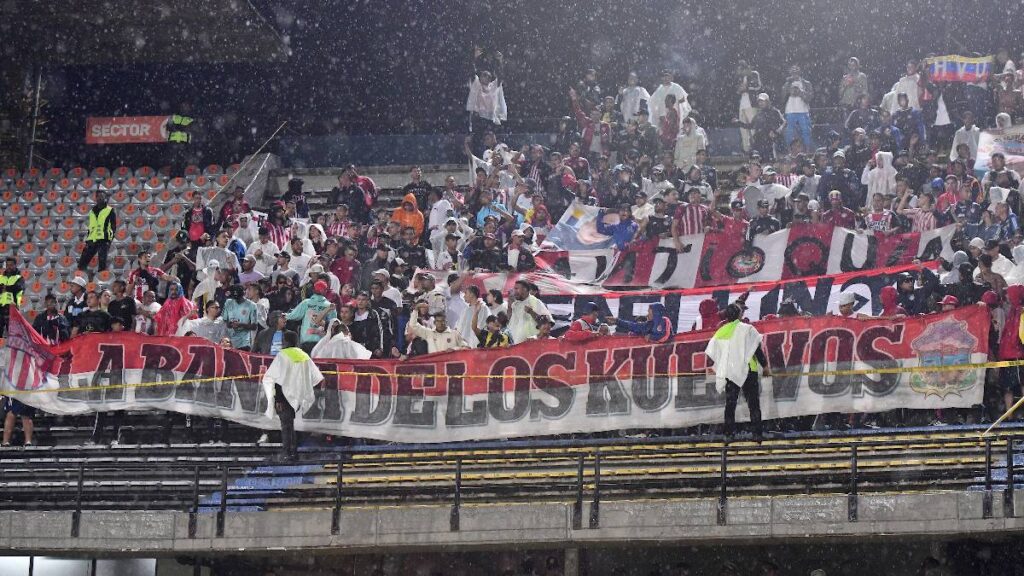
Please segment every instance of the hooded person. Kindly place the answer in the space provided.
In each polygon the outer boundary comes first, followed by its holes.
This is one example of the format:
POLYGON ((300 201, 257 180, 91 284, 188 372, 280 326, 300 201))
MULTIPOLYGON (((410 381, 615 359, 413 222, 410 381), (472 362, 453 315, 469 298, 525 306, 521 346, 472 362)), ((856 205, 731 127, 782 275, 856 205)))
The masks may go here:
POLYGON ((371 352, 362 345, 352 340, 348 327, 336 318, 329 323, 325 336, 312 348, 311 357, 316 358, 366 360, 373 356, 371 352))
POLYGON ((1011 286, 1024 284, 1024 245, 1019 245, 1012 248, 1012 253, 1014 264, 1013 268, 1004 276, 1006 283, 1011 286))
POLYGON ((875 166, 872 168, 870 164, 865 165, 860 182, 867 186, 867 191, 864 208, 871 210, 871 199, 875 193, 880 193, 884 196, 896 196, 896 179, 897 171, 893 166, 893 156, 891 152, 880 151, 875 154, 875 166))
POLYGON ((700 316, 699 325, 695 325, 695 330, 705 330, 719 327, 721 320, 721 313, 715 300, 710 298, 706 298, 700 302, 698 310, 700 316))
POLYGON ((286 317, 289 321, 301 320, 299 340, 303 348, 310 350, 317 344, 325 333, 325 328, 328 322, 337 317, 334 305, 325 296, 330 287, 324 280, 317 280, 314 285, 314 293, 299 303, 286 317))
POLYGON ((203 270, 202 280, 198 283, 193 291, 191 298, 194 301, 198 301, 205 309, 205 303, 215 298, 216 290, 220 283, 218 277, 221 268, 220 263, 216 260, 209 260, 203 270))
MULTIPOLYGON (((956 251, 953 255, 950 261, 950 270, 942 274, 940 278, 940 285, 958 284, 961 280, 960 275, 960 267, 964 264, 969 263, 970 259, 969 255, 963 251, 956 251)), ((1021 283, 1024 283, 1023 279, 1021 283)))
POLYGON ((762 425, 761 421, 759 371, 766 376, 771 375, 767 359, 762 350, 762 337, 755 327, 742 321, 743 310, 739 304, 733 303, 728 306, 724 312, 725 322, 715 333, 706 347, 705 354, 714 364, 716 390, 720 394, 724 392, 726 396, 724 431, 727 441, 733 436, 735 425, 735 411, 739 395, 742 390, 749 409, 751 423, 754 429, 754 440, 758 442, 762 441, 762 425))
POLYGON ((906 311, 898 304, 898 290, 893 286, 883 286, 879 293, 879 300, 882 306, 881 316, 887 316, 906 315, 906 311))
POLYGON ((235 229, 232 238, 238 240, 246 247, 259 239, 259 225, 249 212, 245 212, 237 215, 237 221, 238 225, 235 229))
POLYGON ((265 415, 272 419, 276 414, 280 419, 282 438, 282 455, 285 459, 294 460, 297 456, 297 446, 294 425, 294 420, 296 413, 302 414, 314 405, 316 398, 314 388, 324 380, 323 375, 306 352, 297 347, 298 339, 294 333, 288 332, 283 336, 283 346, 262 377, 262 388, 268 399, 273 399, 268 405, 265 415))
POLYGON ((169 286, 168 297, 154 317, 155 325, 155 336, 174 336, 182 322, 190 318, 197 310, 195 303, 184 296, 182 287, 177 282, 169 286))
POLYGON ((408 227, 414 229, 417 237, 422 236, 425 224, 424 216, 419 209, 415 195, 412 193, 407 193, 403 198, 401 205, 392 212, 391 220, 400 224, 403 229, 408 227))
POLYGON ((665 315, 665 306, 660 303, 653 303, 647 308, 646 321, 636 322, 618 319, 608 319, 616 325, 617 332, 627 332, 632 335, 643 336, 646 340, 656 343, 664 343, 673 337, 674 333, 671 319, 665 315))

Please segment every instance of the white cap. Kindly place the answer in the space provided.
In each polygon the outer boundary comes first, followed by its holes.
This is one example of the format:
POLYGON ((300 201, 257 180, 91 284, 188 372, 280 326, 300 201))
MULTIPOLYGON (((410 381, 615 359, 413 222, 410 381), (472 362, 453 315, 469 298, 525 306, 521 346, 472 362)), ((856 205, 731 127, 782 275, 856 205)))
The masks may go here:
POLYGON ((216 259, 212 259, 207 262, 207 268, 211 268, 220 269, 221 265, 220 265, 219 261, 215 260, 216 259))
POLYGON ((810 574, 810 576, 827 576, 826 572, 822 569, 814 569, 810 574))
POLYGON ((838 301, 840 306, 855 304, 855 294, 852 292, 841 292, 838 301))
POLYGON ((314 274, 312 273, 322 274, 325 272, 324 267, 320 264, 315 264, 310 266, 306 274, 314 274))
POLYGON ((985 245, 984 240, 978 237, 974 237, 969 243, 969 246, 979 249, 984 249, 985 245))
POLYGON ((767 93, 763 92, 757 95, 757 100, 769 101, 769 96, 767 93))
POLYGON ((71 281, 71 283, 79 286, 83 288, 87 288, 87 282, 85 278, 80 276, 75 276, 71 281))
POLYGON ((372 273, 372 275, 382 275, 386 277, 390 277, 390 273, 387 270, 382 268, 377 270, 372 273))

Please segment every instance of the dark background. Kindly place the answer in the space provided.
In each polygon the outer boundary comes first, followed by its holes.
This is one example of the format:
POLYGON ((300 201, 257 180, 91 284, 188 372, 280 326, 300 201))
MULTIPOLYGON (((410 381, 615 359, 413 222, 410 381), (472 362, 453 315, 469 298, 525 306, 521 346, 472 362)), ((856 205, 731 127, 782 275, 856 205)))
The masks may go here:
POLYGON ((744 57, 760 72, 770 94, 777 97, 789 63, 799 63, 818 92, 814 106, 830 106, 848 56, 859 56, 876 100, 899 77, 908 58, 920 58, 932 53, 990 53, 1004 45, 1019 64, 1023 15, 1017 3, 935 1, 898 3, 868 0, 851 4, 824 0, 757 2, 730 0, 695 5, 661 0, 641 2, 497 2, 252 0, 254 5, 288 41, 292 54, 287 63, 260 65, 153 65, 128 68, 80 67, 45 70, 48 124, 44 155, 59 163, 114 156, 129 162, 167 153, 163 147, 86 147, 82 144, 85 116, 185 113, 200 120, 192 153, 200 160, 227 162, 252 151, 285 119, 289 137, 341 134, 458 134, 466 131, 465 104, 473 44, 506 55, 505 87, 510 119, 504 128, 510 132, 552 131, 556 118, 568 113, 567 89, 589 67, 595 67, 606 92, 623 83, 629 70, 637 70, 645 87, 653 89, 660 68, 675 69, 704 125, 725 127, 736 113, 735 62, 744 57))

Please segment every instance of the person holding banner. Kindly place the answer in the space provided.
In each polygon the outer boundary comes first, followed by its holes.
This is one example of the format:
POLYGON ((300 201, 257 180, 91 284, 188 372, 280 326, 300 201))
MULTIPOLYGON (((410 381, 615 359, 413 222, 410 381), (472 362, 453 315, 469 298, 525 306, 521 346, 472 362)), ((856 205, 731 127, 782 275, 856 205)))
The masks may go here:
POLYGON ((572 342, 583 342, 591 340, 598 336, 609 334, 609 329, 607 325, 598 324, 598 312, 599 308, 594 302, 588 302, 583 305, 583 312, 580 317, 573 321, 570 325, 568 330, 564 335, 565 340, 572 342))
POLYGON ((325 379, 308 354, 298 347, 298 336, 293 332, 284 332, 282 339, 283 348, 270 365, 262 378, 262 386, 267 398, 274 400, 268 403, 266 414, 267 418, 274 418, 275 412, 279 416, 282 438, 282 459, 294 461, 297 457, 297 447, 294 421, 296 413, 302 414, 312 406, 316 399, 314 387, 325 379))
POLYGON ((770 367, 761 346, 763 337, 752 325, 742 321, 743 311, 738 303, 728 305, 724 313, 726 322, 715 333, 706 348, 705 353, 714 363, 715 382, 717 392, 726 394, 724 435, 727 443, 733 438, 735 426, 735 411, 741 390, 749 408, 754 441, 761 442, 763 438, 760 403, 760 380, 759 373, 767 377, 771 375, 770 367))

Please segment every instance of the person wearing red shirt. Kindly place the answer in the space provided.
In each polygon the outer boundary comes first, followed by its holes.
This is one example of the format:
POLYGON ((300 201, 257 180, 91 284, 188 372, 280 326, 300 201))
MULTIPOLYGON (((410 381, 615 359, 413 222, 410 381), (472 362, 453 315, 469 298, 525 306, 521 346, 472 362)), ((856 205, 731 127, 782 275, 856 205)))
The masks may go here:
POLYGON ((565 340, 575 342, 583 342, 588 341, 600 335, 605 335, 609 334, 609 329, 607 325, 597 325, 597 318, 598 306, 591 302, 584 304, 582 315, 571 323, 569 328, 564 336, 565 340))
POLYGON ((356 257, 357 253, 357 249, 351 245, 346 245, 343 251, 343 255, 335 260, 330 266, 330 271, 336 276, 342 285, 351 284, 357 281, 360 276, 360 270, 361 266, 356 257))
POLYGON ((855 212, 843 206, 842 195, 839 190, 833 190, 829 192, 830 209, 824 212, 821 216, 821 222, 832 225, 850 229, 856 228, 857 216, 855 212))
POLYGON ((955 205, 959 200, 960 182, 956 175, 951 174, 946 176, 944 183, 945 187, 943 192, 936 200, 935 208, 940 212, 946 212, 950 206, 955 205))
POLYGON ((236 186, 232 193, 232 199, 228 200, 222 207, 219 214, 219 221, 217 225, 218 229, 223 228, 225 224, 230 224, 233 232, 238 227, 237 216, 250 212, 250 206, 244 197, 245 189, 241 186, 236 186))
POLYGON ((705 227, 709 225, 710 212, 708 208, 701 203, 701 191, 697 188, 691 188, 688 193, 688 202, 680 204, 675 211, 671 226, 672 236, 678 251, 683 252, 682 243, 679 237, 690 235, 706 233, 705 227))
POLYGON ((128 275, 127 280, 128 291, 136 300, 141 301, 145 292, 150 289, 156 293, 160 280, 168 282, 176 282, 177 278, 168 274, 158 267, 150 266, 152 255, 148 250, 143 250, 137 254, 137 260, 138 266, 132 270, 128 275))

